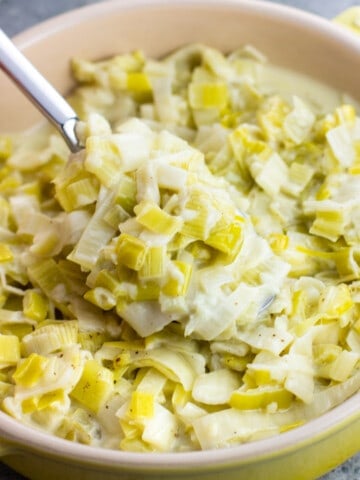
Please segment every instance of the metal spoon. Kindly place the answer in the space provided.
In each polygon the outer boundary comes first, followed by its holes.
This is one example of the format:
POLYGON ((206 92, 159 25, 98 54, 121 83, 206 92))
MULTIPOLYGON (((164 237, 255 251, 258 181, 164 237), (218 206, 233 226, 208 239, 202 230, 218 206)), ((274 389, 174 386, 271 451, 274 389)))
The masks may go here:
POLYGON ((0 28, 0 67, 19 87, 23 92, 32 102, 50 121, 58 130, 63 137, 72 152, 75 153, 83 148, 76 134, 76 127, 78 120, 76 113, 66 101, 55 89, 38 71, 17 48, 4 32, 0 28))

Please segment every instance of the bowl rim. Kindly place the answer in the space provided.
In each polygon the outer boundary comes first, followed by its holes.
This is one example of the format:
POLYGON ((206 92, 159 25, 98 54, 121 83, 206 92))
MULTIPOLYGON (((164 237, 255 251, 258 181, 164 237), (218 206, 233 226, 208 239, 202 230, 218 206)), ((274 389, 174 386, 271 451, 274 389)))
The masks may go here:
POLYGON ((121 467, 128 470, 147 471, 162 469, 179 471, 197 468, 210 469, 221 466, 225 469, 234 466, 244 465, 286 455, 296 450, 319 442, 324 438, 343 430, 350 424, 359 419, 360 415, 359 405, 360 401, 360 391, 336 407, 320 416, 292 430, 259 440, 226 448, 200 451, 161 453, 156 452, 140 453, 109 449, 99 447, 84 445, 66 440, 21 423, 20 421, 0 411, 0 437, 4 438, 4 447, 0 439, 0 453, 3 447, 5 455, 17 453, 21 454, 25 451, 44 454, 64 460, 68 460, 112 468, 121 467))
POLYGON ((20 49, 25 49, 39 42, 51 32, 53 34, 65 30, 86 20, 102 16, 108 16, 112 11, 125 10, 135 10, 139 8, 148 8, 169 7, 174 8, 209 7, 222 9, 231 7, 262 14, 270 17, 274 15, 278 18, 284 19, 291 24, 303 23, 306 28, 312 30, 317 27, 319 34, 329 35, 342 42, 348 47, 353 48, 360 53, 360 43, 354 33, 340 25, 316 14, 291 6, 277 3, 273 3, 267 0, 215 0, 105 0, 99 3, 82 6, 51 17, 14 35, 12 39, 20 49))
MULTIPOLYGON (((333 409, 297 428, 278 435, 253 442, 215 450, 168 453, 136 453, 83 445, 65 440, 28 426, 0 411, 0 455, 3 442, 5 452, 7 444, 12 445, 16 451, 30 450, 34 453, 38 452, 62 459, 67 459, 116 468, 120 466, 126 469, 147 470, 166 469, 167 471, 193 469, 199 467, 210 469, 216 466, 227 466, 258 462, 269 457, 280 456, 302 446, 318 441, 322 438, 345 428, 360 416, 360 392, 358 392, 333 409)), ((53 34, 99 16, 107 16, 115 11, 165 7, 178 8, 233 8, 284 20, 290 24, 302 24, 303 31, 317 29, 317 34, 340 42, 354 54, 360 55, 360 41, 349 31, 317 15, 292 7, 260 0, 176 0, 107 0, 100 3, 85 6, 60 14, 29 28, 13 37, 13 41, 22 49, 26 49, 44 40, 49 33, 53 34)))

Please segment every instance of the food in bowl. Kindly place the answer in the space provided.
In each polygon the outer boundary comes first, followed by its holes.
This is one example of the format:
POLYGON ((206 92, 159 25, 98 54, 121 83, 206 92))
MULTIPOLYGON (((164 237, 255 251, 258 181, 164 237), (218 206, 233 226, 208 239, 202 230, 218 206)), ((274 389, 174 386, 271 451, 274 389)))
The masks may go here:
POLYGON ((271 66, 254 47, 245 47, 226 56, 208 46, 189 45, 161 61, 146 59, 140 51, 98 62, 73 59, 73 73, 79 84, 70 99, 82 119, 78 132, 87 148, 70 158, 62 140, 46 126, 19 136, 1 137, 1 246, 1 381, 2 409, 22 422, 61 437, 81 443, 131 451, 184 451, 225 447, 281 433, 324 413, 357 391, 360 387, 359 258, 360 124, 353 101, 313 81, 271 66))

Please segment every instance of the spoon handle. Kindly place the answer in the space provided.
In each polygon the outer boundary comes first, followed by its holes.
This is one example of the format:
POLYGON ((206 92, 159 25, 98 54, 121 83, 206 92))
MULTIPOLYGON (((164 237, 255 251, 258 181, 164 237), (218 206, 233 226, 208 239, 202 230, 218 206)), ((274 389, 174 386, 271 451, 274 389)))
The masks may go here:
POLYGON ((0 28, 0 67, 19 87, 23 92, 60 132, 72 152, 75 153, 83 148, 80 144, 76 134, 75 128, 78 121, 77 115, 68 103, 25 57, 17 48, 4 32, 0 28))

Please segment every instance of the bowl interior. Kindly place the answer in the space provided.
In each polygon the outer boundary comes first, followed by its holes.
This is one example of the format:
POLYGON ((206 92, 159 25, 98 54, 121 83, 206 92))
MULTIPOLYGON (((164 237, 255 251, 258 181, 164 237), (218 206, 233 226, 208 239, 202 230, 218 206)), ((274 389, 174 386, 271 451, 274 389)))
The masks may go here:
MULTIPOLYGON (((335 87, 343 90, 356 98, 360 76, 360 42, 340 27, 330 27, 329 22, 300 11, 267 3, 244 0, 207 1, 201 0, 176 0, 170 3, 165 0, 135 0, 129 1, 117 0, 103 3, 60 16, 30 30, 16 38, 16 42, 35 65, 62 93, 66 93, 72 86, 69 68, 69 58, 76 56, 91 59, 98 59, 141 48, 146 54, 157 57, 165 54, 182 45, 194 42, 201 42, 228 52, 244 44, 251 44, 258 48, 274 63, 312 76, 335 87)), ((40 118, 33 106, 29 104, 2 72, 0 78, 1 104, 0 131, 17 131, 31 126, 40 118)))

